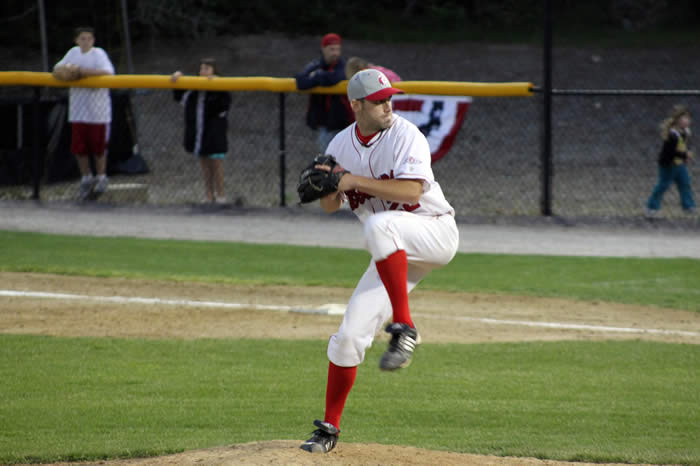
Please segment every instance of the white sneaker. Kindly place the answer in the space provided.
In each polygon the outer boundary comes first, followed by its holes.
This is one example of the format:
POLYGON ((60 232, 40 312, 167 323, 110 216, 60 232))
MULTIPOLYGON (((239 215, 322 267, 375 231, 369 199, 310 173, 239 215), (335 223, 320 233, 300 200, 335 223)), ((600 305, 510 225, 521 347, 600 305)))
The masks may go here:
POLYGON ((650 219, 658 218, 659 216, 659 210, 651 209, 647 208, 645 212, 645 218, 650 219))
POLYGON ((107 190, 109 182, 107 177, 106 176, 101 178, 98 177, 97 182, 94 189, 95 194, 99 194, 97 195, 103 194, 107 190))
POLYGON ((81 180, 79 187, 77 198, 79 201, 83 201, 87 199, 91 194, 95 185, 95 179, 91 177, 81 180))

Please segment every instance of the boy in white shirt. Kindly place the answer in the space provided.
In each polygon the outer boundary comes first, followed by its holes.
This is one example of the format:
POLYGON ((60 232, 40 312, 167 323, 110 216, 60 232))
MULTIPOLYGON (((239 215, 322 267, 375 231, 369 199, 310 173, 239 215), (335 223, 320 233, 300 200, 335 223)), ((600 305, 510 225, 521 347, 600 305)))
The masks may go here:
MULTIPOLYGON (((106 151, 109 139, 109 126, 111 122, 111 101, 109 89, 71 87, 69 93, 69 121, 72 127, 71 151, 76 158, 82 176, 78 196, 78 200, 85 200, 92 194, 98 196, 106 191, 108 184, 106 173, 106 151), (96 179, 92 176, 88 158, 90 154, 95 155, 96 179)), ((79 78, 103 75, 113 75, 115 70, 107 54, 102 48, 94 47, 95 36, 92 27, 77 27, 73 38, 77 46, 72 47, 60 61, 55 65, 54 69, 67 65, 78 66, 79 78)))

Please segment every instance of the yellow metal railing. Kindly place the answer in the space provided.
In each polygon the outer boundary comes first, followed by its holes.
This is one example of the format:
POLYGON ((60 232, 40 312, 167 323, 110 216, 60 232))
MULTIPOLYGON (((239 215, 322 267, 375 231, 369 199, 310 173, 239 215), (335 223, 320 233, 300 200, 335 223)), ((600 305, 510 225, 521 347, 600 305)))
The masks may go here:
MULTIPOLYGON (((35 86, 58 87, 119 88, 186 89, 229 91, 306 92, 329 94, 342 94, 346 92, 347 80, 330 87, 320 87, 305 91, 298 91, 294 78, 252 77, 216 77, 212 79, 202 77, 184 76, 172 83, 169 75, 117 75, 90 77, 70 82, 56 80, 49 72, 4 71, 0 73, 0 86, 35 86)), ((442 81, 401 81, 392 85, 409 94, 449 95, 460 96, 487 97, 524 97, 533 95, 533 84, 528 82, 487 83, 442 81)))

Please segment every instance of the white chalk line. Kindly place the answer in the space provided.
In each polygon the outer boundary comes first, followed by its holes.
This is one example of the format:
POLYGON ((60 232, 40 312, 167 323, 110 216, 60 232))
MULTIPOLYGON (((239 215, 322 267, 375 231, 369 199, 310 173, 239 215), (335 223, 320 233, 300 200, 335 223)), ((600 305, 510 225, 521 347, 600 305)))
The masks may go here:
MULTIPOLYGON (((115 296, 107 297, 60 293, 17 291, 13 290, 0 290, 0 296, 11 297, 74 300, 88 300, 121 304, 131 304, 129 303, 168 305, 176 306, 266 310, 331 315, 342 315, 345 308, 343 304, 326 304, 314 307, 310 306, 265 305, 257 304, 189 300, 115 296)), ((430 319, 477 322, 488 324, 550 328, 566 330, 583 330, 607 333, 635 333, 700 337, 700 332, 662 329, 603 326, 583 324, 497 319, 462 316, 438 315, 419 313, 413 313, 415 317, 430 319)))
POLYGON ((484 318, 479 318, 464 316, 438 316, 426 314, 412 313, 413 316, 422 318, 433 319, 446 319, 458 321, 471 321, 489 324, 502 325, 509 325, 550 328, 572 330, 585 330, 601 332, 618 333, 639 333, 650 334, 673 335, 699 337, 700 332, 685 331, 679 330, 656 329, 602 326, 584 324, 564 323, 514 320, 508 320, 484 318))
POLYGON ((87 300, 120 304, 129 304, 133 303, 142 304, 167 305, 189 307, 204 307, 238 309, 270 310, 275 311, 313 313, 331 315, 343 315, 345 306, 334 304, 327 304, 319 307, 303 306, 267 305, 248 303, 235 303, 216 301, 203 301, 176 299, 146 298, 140 297, 108 296, 96 296, 60 293, 42 292, 33 292, 9 290, 0 290, 0 296, 11 297, 48 299, 77 300, 87 300))

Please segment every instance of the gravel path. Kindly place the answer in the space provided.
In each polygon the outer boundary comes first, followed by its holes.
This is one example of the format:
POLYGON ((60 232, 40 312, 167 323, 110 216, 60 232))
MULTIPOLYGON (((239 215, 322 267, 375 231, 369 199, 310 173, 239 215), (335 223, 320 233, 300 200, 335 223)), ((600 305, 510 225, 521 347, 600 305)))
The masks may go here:
MULTIPOLYGON (((266 243, 286 243, 299 245, 362 248, 362 232, 360 224, 348 210, 328 215, 313 207, 297 207, 260 209, 192 206, 171 208, 135 207, 118 207, 102 204, 44 203, 28 201, 0 201, 0 230, 98 236, 124 236, 149 238, 266 243)), ((494 225, 466 220, 458 222, 460 231, 460 252, 477 253, 532 254, 582 256, 679 257, 700 258, 700 239, 698 232, 659 228, 632 228, 600 226, 568 226, 542 222, 532 225, 494 225)))

